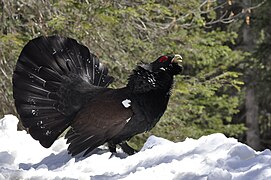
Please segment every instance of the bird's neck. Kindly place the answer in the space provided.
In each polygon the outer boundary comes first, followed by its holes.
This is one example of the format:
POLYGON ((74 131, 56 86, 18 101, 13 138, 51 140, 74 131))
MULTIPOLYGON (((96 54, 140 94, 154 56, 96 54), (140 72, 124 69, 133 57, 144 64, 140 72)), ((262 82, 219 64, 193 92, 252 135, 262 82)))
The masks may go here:
POLYGON ((133 74, 129 76, 127 87, 130 88, 131 92, 135 94, 145 93, 152 92, 159 92, 167 94, 169 94, 172 87, 173 81, 173 76, 165 72, 152 72, 149 70, 141 66, 138 66, 133 72, 133 74))

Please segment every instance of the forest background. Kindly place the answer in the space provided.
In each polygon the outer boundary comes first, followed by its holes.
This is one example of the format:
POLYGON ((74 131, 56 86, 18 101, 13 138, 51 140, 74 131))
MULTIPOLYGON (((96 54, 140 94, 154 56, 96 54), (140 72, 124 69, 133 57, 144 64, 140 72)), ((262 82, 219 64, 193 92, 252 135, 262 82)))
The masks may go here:
POLYGON ((0 119, 6 114, 16 114, 12 94, 12 75, 14 66, 23 47, 30 39, 43 35, 53 35, 57 34, 74 38, 89 48, 105 64, 110 68, 110 75, 115 76, 114 88, 124 86, 127 82, 127 78, 135 66, 142 61, 150 62, 162 54, 181 54, 183 58, 184 73, 176 79, 168 109, 156 127, 150 132, 135 137, 130 142, 134 147, 139 148, 141 144, 151 133, 175 141, 182 141, 187 137, 198 138, 203 135, 219 132, 229 136, 237 138, 257 150, 271 148, 271 54, 271 0, 265 0, 171 0, 99 0, 39 0, 0 0, 0 119))

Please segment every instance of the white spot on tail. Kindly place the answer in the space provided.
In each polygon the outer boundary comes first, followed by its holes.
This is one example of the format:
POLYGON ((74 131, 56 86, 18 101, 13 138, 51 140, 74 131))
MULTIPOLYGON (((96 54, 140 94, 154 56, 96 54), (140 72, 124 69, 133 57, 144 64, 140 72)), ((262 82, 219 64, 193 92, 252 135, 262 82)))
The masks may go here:
POLYGON ((126 99, 122 101, 123 106, 126 108, 130 107, 131 105, 130 106, 131 100, 127 99, 126 99))
POLYGON ((45 136, 49 136, 52 132, 49 130, 47 130, 45 134, 47 135, 45 136))

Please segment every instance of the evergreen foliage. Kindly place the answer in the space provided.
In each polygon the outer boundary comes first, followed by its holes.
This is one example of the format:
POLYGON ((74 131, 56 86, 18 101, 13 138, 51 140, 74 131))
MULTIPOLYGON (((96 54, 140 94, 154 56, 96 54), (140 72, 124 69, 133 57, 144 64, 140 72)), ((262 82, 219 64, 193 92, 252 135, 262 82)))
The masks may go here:
MULTIPOLYGON (((39 1, 29 0, 25 1, 3 0, 0 5, 0 15, 2 23, 0 25, 0 95, 0 115, 15 113, 13 105, 11 79, 14 65, 23 46, 31 39, 41 35, 49 35, 58 34, 76 39, 87 46, 93 52, 109 67, 111 76, 117 77, 113 87, 119 87, 127 83, 127 78, 133 68, 142 61, 150 62, 162 54, 182 54, 185 68, 182 76, 177 78, 168 109, 161 121, 151 133, 173 140, 180 141, 187 137, 197 138, 203 135, 218 132, 237 137, 245 131, 244 124, 233 123, 233 116, 239 112, 238 108, 241 100, 239 97, 243 84, 241 80, 242 74, 233 69, 244 59, 244 52, 230 49, 238 35, 234 32, 229 32, 219 27, 211 26, 214 21, 220 18, 216 8, 220 2, 195 0, 190 1, 180 0, 167 0, 155 1, 151 0, 125 1, 114 1, 62 0, 39 1)), ((148 133, 137 137, 135 142, 140 142, 148 133)))
POLYGON ((271 102, 271 98, 270 94, 271 90, 271 51, 270 53, 271 45, 271 28, 270 30, 271 23, 270 19, 271 13, 270 9, 271 5, 271 1, 267 0, 264 5, 260 8, 255 10, 255 12, 252 21, 256 36, 256 50, 251 53, 251 61, 247 65, 249 71, 257 75, 253 77, 246 71, 248 77, 253 80, 259 104, 258 103, 259 109, 259 124, 260 136, 262 144, 265 148, 271 148, 271 105, 270 107, 271 102))

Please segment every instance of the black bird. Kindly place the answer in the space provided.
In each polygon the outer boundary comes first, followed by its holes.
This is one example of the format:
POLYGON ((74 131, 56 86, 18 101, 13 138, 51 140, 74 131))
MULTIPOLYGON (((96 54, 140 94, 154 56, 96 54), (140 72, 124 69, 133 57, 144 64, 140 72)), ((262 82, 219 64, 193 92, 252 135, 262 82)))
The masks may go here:
POLYGON ((22 122, 23 126, 27 128, 32 137, 40 142, 40 144, 46 148, 50 147, 59 136, 67 129, 68 131, 65 136, 69 144, 68 151, 73 157, 83 151, 85 156, 97 147, 107 142, 112 153, 116 152, 116 145, 120 145, 124 152, 130 155, 136 151, 125 142, 135 135, 152 129, 159 120, 165 111, 168 103, 173 82, 173 76, 181 73, 183 67, 177 64, 182 60, 181 55, 167 55, 161 56, 156 60, 149 64, 143 64, 136 67, 128 79, 128 84, 119 90, 106 87, 113 82, 113 77, 108 75, 108 70, 98 59, 94 54, 90 53, 87 47, 80 44, 74 39, 57 36, 52 36, 46 37, 42 36, 28 42, 23 49, 17 62, 13 77, 13 96, 15 100, 15 106, 22 122))

